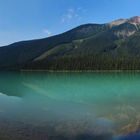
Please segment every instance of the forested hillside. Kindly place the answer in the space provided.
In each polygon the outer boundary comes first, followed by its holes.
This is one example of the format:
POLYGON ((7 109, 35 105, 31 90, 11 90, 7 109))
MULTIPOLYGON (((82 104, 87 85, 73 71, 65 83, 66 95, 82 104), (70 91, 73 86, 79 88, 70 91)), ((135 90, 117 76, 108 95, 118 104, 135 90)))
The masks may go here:
POLYGON ((36 40, 27 41, 19 42, 6 46, 0 48, 0 70, 19 70, 23 69, 32 70, 140 70, 140 17, 133 17, 129 19, 122 19, 118 20, 105 24, 90 24, 82 25, 76 28, 62 34, 47 38, 36 40))

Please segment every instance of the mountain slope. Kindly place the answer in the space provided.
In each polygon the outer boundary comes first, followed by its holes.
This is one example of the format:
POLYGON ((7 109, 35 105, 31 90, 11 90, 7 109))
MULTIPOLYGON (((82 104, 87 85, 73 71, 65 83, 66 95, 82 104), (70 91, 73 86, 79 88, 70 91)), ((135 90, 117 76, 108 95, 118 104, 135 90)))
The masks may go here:
POLYGON ((118 20, 105 24, 90 24, 82 25, 76 28, 62 34, 55 36, 38 40, 25 41, 12 44, 8 46, 2 47, 0 49, 0 69, 18 69, 16 70, 25 69, 35 69, 58 70, 96 70, 127 69, 140 69, 140 61, 138 61, 140 56, 140 17, 133 17, 129 19, 124 19, 118 20))
POLYGON ((0 47, 0 69, 10 69, 8 68, 18 69, 22 68, 27 62, 30 62, 45 51, 47 51, 52 48, 60 44, 63 44, 71 42, 75 39, 79 39, 83 38, 88 37, 91 35, 95 35, 96 33, 101 32, 108 29, 107 28, 106 25, 93 24, 89 24, 87 25, 83 25, 76 28, 65 33, 51 37, 37 40, 26 41, 20 42, 15 43, 8 46, 0 47))

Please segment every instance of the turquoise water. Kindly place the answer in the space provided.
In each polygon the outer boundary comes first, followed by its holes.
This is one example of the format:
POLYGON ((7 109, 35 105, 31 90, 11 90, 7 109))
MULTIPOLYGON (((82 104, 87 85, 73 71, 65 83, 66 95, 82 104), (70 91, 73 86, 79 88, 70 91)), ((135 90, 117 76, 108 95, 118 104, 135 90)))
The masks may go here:
POLYGON ((58 73, 36 72, 0 72, 0 138, 3 140, 7 140, 8 136, 13 138, 14 140, 19 139, 21 140, 26 138, 33 139, 37 139, 46 140, 47 138, 52 140, 57 139, 61 139, 65 137, 74 138, 78 136, 88 135, 95 135, 100 136, 104 135, 108 137, 117 136, 127 134, 134 132, 138 130, 140 126, 140 73, 58 73))

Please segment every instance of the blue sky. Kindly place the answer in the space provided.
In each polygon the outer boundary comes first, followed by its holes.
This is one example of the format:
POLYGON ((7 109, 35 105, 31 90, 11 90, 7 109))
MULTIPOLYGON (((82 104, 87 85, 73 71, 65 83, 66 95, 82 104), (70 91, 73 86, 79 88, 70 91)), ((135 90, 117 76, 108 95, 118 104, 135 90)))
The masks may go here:
POLYGON ((133 16, 140 16, 140 0, 0 0, 0 46, 12 43, 17 41, 33 39, 42 38, 61 33, 79 25, 87 23, 103 23, 111 21, 115 19, 122 18, 127 18, 133 16))

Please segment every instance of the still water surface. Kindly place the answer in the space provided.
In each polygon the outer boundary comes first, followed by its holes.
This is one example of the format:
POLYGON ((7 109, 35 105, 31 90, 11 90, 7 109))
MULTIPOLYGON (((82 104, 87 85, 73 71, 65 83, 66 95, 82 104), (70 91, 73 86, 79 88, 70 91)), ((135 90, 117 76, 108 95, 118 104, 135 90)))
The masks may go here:
POLYGON ((75 139, 79 140, 98 139, 102 140, 117 139, 116 136, 128 134, 132 132, 136 132, 140 126, 140 73, 58 73, 36 72, 0 72, 0 140, 24 140, 28 139, 41 140, 52 140, 75 139))

